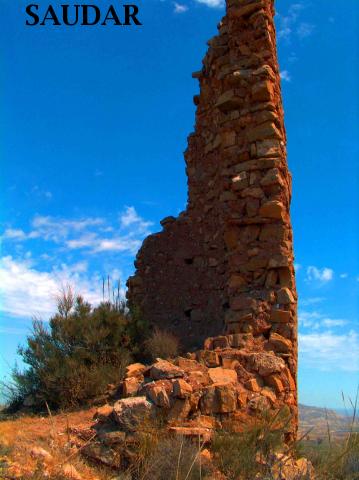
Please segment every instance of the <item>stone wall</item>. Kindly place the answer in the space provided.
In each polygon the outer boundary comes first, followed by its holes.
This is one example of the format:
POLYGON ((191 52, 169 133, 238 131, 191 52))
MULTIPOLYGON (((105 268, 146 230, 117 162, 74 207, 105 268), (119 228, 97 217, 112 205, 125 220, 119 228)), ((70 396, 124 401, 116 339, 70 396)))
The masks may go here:
MULTIPOLYGON (((218 34, 208 42, 209 48, 203 62, 202 70, 193 74, 200 82, 200 94, 193 98, 197 107, 195 132, 189 136, 185 156, 188 181, 188 207, 177 218, 169 217, 162 221, 163 231, 146 238, 136 258, 136 274, 128 280, 128 300, 131 305, 136 305, 151 325, 171 331, 180 338, 183 347, 188 350, 200 349, 206 337, 242 335, 247 334, 256 344, 259 352, 268 351, 284 360, 292 378, 296 379, 297 349, 296 295, 293 262, 292 239, 289 211, 291 195, 291 178, 286 161, 286 144, 276 47, 273 0, 227 0, 226 14, 218 27, 218 34)), ((296 391, 291 388, 290 404, 296 415, 296 391)))

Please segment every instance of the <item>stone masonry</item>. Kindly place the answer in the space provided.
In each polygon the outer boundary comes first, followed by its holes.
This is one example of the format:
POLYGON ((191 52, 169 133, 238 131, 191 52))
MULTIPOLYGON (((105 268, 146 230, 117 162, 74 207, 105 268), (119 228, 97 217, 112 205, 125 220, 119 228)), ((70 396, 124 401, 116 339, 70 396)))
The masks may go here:
MULTIPOLYGON (((137 306, 151 325, 173 332, 179 338, 184 349, 193 351, 201 348, 208 337, 227 337, 230 348, 236 348, 236 339, 250 339, 252 351, 269 352, 282 361, 291 387, 281 393, 283 402, 291 407, 295 419, 296 415, 297 325, 296 305, 297 297, 295 286, 291 229, 289 211, 291 195, 291 179, 286 160, 286 144, 276 47, 273 0, 227 0, 226 14, 218 27, 218 34, 208 42, 209 47, 201 70, 192 75, 200 82, 200 94, 193 97, 197 107, 195 132, 190 135, 185 155, 188 179, 188 207, 177 218, 169 217, 161 221, 164 230, 146 238, 136 258, 136 274, 128 280, 128 299, 130 305, 137 306)), ((261 383, 261 374, 258 370, 256 379, 261 383)))

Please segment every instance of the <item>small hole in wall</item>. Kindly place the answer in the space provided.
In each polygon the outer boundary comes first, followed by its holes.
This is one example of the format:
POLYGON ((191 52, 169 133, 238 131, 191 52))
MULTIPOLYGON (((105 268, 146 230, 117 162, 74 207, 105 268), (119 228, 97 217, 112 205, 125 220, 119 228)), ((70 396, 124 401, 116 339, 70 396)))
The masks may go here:
POLYGON ((193 264, 193 258, 187 258, 184 260, 186 264, 190 265, 193 264))
POLYGON ((187 318, 191 318, 191 315, 192 309, 188 309, 184 311, 185 315, 187 318))
POLYGON ((223 310, 225 310, 229 309, 230 305, 229 302, 224 302, 222 306, 223 306, 223 310))
POLYGON ((263 333, 264 338, 267 340, 269 340, 271 332, 271 329, 269 329, 269 330, 263 333))

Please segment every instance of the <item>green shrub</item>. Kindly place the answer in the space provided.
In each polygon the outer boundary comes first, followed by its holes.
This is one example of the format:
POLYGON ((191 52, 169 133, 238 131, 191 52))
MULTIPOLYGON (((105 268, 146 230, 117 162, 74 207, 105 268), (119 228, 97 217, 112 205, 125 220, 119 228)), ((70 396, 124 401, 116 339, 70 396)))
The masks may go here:
POLYGON ((15 404, 29 396, 43 408, 46 402, 53 408, 63 408, 74 407, 103 393, 108 383, 118 383, 123 375, 125 368, 132 360, 132 352, 138 349, 137 340, 141 326, 137 321, 135 327, 123 301, 105 302, 94 308, 79 296, 75 298, 69 288, 58 300, 58 311, 50 320, 48 325, 38 320, 34 320, 32 330, 25 347, 19 347, 19 353, 27 368, 23 371, 15 368, 12 375, 13 383, 10 387, 15 404))
POLYGON ((145 341, 145 352, 148 357, 153 361, 158 357, 164 359, 172 358, 178 355, 179 349, 179 342, 177 338, 172 334, 168 332, 160 330, 156 328, 149 339, 145 341))

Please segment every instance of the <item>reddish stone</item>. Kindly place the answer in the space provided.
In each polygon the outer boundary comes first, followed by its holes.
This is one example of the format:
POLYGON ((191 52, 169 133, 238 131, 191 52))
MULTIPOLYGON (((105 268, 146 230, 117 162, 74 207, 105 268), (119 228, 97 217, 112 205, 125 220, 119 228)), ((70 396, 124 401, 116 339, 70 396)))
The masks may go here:
POLYGON ((267 385, 274 388, 278 393, 282 393, 284 391, 284 387, 283 384, 278 375, 273 375, 266 377, 265 382, 266 380, 267 385))
POLYGON ((257 380, 254 378, 250 378, 245 384, 246 388, 254 392, 259 392, 260 390, 260 385, 259 387, 257 380))
POLYGON ((180 398, 186 398, 191 395, 193 390, 191 385, 182 379, 181 379, 174 381, 173 388, 173 396, 180 398))
POLYGON ((219 367, 215 368, 209 368, 208 373, 210 378, 213 383, 225 384, 232 383, 237 383, 237 374, 235 370, 222 368, 223 367, 219 367))

